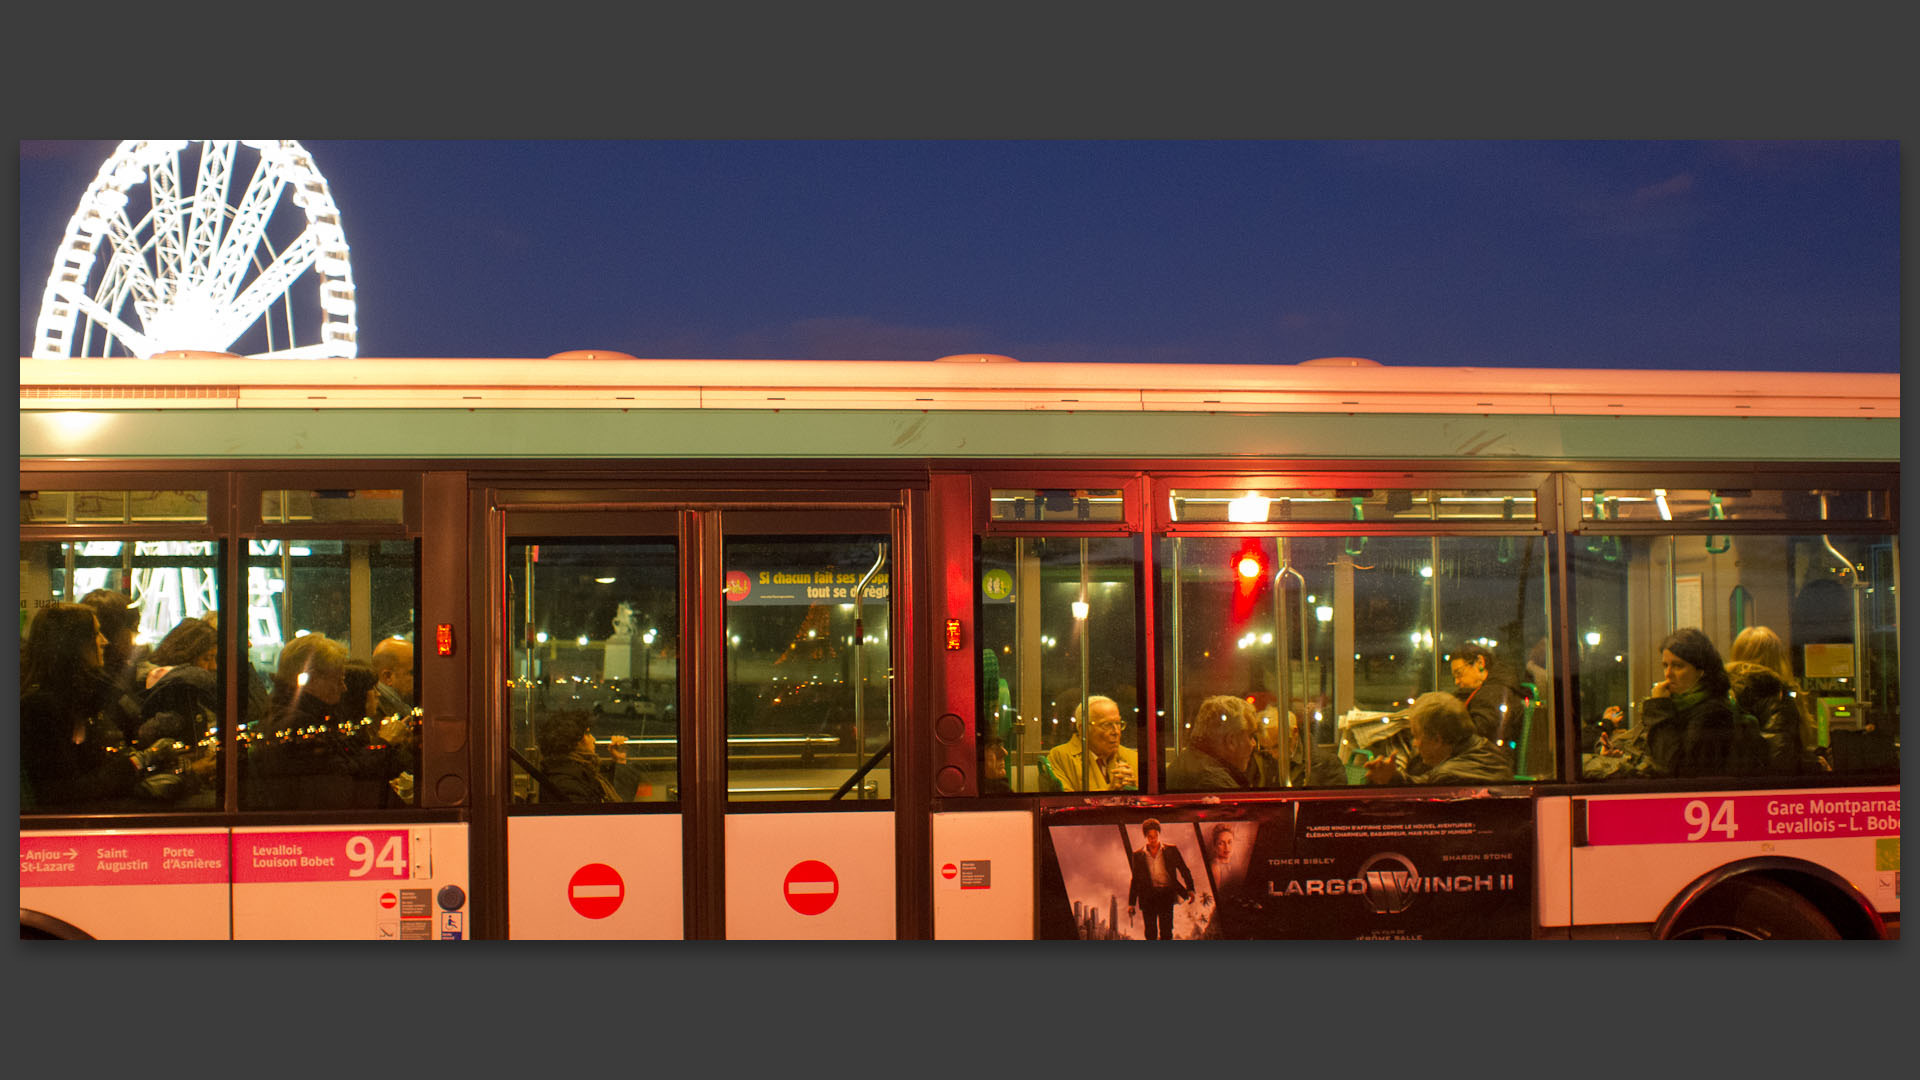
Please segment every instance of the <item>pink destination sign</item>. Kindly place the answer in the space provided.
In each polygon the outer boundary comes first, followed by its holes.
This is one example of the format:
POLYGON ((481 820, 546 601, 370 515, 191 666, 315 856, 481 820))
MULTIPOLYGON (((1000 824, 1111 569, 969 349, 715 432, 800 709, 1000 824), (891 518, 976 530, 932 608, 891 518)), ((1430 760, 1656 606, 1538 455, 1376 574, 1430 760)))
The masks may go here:
POLYGON ((236 883, 405 880, 410 868, 409 833, 404 829, 360 829, 356 830, 318 830, 234 833, 234 879, 236 883))
POLYGON ((1814 790, 1746 795, 1686 795, 1662 797, 1591 799, 1586 802, 1587 843, 1591 845, 1653 844, 1865 837, 1898 835, 1900 828, 1900 796, 1897 789, 1859 790, 1814 790))
POLYGON ((228 879, 228 834, 223 831, 199 833, 169 833, 83 834, 40 833, 21 836, 20 887, 141 885, 224 884, 228 879))

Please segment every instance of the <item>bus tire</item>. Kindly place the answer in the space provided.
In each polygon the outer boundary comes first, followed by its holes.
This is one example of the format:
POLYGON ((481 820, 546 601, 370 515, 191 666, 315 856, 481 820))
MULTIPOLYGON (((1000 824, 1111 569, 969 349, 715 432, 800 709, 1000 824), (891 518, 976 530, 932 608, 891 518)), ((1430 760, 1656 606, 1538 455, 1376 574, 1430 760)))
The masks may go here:
POLYGON ((21 907, 20 912, 20 940, 92 940, 94 936, 65 921, 38 911, 21 907))
POLYGON ((1765 877, 1746 875, 1727 880, 1687 906, 1672 922, 1665 935, 1665 939, 1839 940, 1843 935, 1817 906, 1789 887, 1765 877))

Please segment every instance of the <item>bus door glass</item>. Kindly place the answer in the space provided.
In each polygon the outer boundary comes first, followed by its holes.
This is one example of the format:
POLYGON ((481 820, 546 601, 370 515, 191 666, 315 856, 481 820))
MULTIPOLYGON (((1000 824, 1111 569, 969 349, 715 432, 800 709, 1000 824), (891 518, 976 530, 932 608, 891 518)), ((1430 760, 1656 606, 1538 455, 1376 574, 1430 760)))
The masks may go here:
POLYGON ((507 936, 514 938, 680 938, 685 934, 682 863, 683 823, 678 801, 683 691, 679 517, 674 511, 508 514, 499 610, 501 640, 497 658, 508 796, 507 873, 507 936))
POLYGON ((892 562, 888 532, 800 536, 743 535, 728 531, 723 557, 726 600, 724 627, 728 793, 730 801, 785 799, 866 801, 891 798, 892 562))

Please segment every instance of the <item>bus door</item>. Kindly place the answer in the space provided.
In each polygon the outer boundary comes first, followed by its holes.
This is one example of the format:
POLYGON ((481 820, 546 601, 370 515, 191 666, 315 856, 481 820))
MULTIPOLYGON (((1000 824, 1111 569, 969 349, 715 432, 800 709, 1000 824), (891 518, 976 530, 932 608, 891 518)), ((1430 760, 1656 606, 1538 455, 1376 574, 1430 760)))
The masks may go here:
POLYGON ((623 507, 602 502, 579 508, 509 508, 497 514, 499 571, 490 611, 496 621, 494 730, 505 799, 506 936, 518 938, 885 938, 896 936, 893 763, 896 515, 892 507, 623 507))

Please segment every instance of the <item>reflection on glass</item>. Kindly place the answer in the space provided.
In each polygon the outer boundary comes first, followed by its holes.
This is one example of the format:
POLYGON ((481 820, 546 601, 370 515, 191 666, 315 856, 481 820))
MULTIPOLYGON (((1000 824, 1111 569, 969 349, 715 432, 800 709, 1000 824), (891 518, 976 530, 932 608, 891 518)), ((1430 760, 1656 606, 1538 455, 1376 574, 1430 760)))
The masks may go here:
POLYGON ((139 523, 204 523, 207 518, 206 492, 198 490, 141 491, 26 491, 21 493, 20 524, 67 524, 90 525, 139 523))
POLYGON ((885 535, 728 539, 724 546, 726 601, 725 638, 728 787, 730 799, 883 799, 891 797, 891 559, 885 535))
POLYGON ((1017 792, 1137 789, 1145 782, 1138 753, 1140 724, 1135 607, 1138 541, 1128 538, 982 537, 976 576, 980 588, 981 702, 978 738, 981 775, 991 780, 999 769, 994 759, 1004 752, 1006 789, 1017 792), (1091 754, 1086 753, 1078 730, 1082 699, 1092 699, 1091 754))
POLYGON ((1838 534, 1694 536, 1582 536, 1572 546, 1579 724, 1584 778, 1598 780, 1671 776, 1809 775, 1895 771, 1899 753, 1897 538, 1838 534), (1668 667, 1690 651, 1669 638, 1687 627, 1703 632, 1706 651, 1695 648, 1686 669, 1668 667))
POLYGON ((404 500, 402 491, 394 489, 339 489, 335 490, 277 490, 261 492, 261 521, 274 524, 339 523, 398 523, 404 520, 404 500))
POLYGON ((1125 517, 1124 497, 1121 489, 994 489, 989 496, 992 520, 1012 522, 1121 521, 1125 517))
MULTIPOLYGON (((1163 663, 1161 756, 1170 762, 1190 750, 1222 752, 1205 730, 1196 740, 1196 713, 1202 701, 1218 694, 1243 700, 1251 708, 1255 746, 1244 767, 1230 760, 1237 783, 1252 788, 1360 784, 1365 759, 1388 752, 1406 755, 1404 712, 1421 693, 1446 690, 1467 701, 1479 736, 1499 745, 1524 779, 1551 777, 1555 758, 1551 723, 1545 541, 1538 537, 1355 537, 1168 538, 1158 543, 1159 592, 1156 605, 1163 663), (1475 652, 1476 662, 1453 663, 1475 652)), ((1182 776, 1198 775, 1190 755, 1182 776)))
POLYGON ((417 552, 414 541, 254 540, 248 542, 244 690, 248 720, 241 733, 240 804, 243 809, 378 809, 416 805, 420 709, 413 697, 416 670, 417 552))
POLYGON ((617 541, 514 542, 508 548, 509 633, 512 644, 510 679, 510 752, 513 802, 538 804, 667 801, 673 798, 678 768, 679 634, 676 542, 668 539, 617 541))
POLYGON ((220 545, 210 541, 23 542, 21 549, 21 732, 23 812, 144 812, 218 809, 222 803, 219 747, 224 711, 218 629, 220 545))

